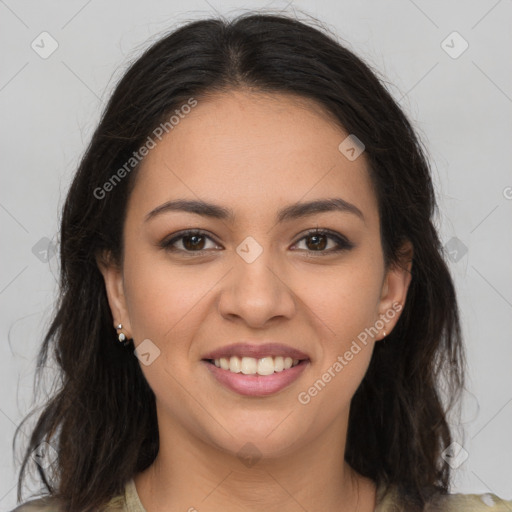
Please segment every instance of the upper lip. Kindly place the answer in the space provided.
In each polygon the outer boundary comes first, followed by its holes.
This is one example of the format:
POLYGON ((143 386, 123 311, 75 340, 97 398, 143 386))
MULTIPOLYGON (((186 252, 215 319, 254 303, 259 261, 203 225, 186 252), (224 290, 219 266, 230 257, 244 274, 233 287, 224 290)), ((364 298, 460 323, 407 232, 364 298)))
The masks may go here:
POLYGON ((245 357, 252 357, 258 359, 269 356, 276 356, 289 357, 300 360, 309 359, 308 355, 297 349, 278 343, 260 343, 256 344, 248 343, 235 343, 217 349, 203 356, 203 359, 214 359, 227 358, 232 356, 245 357))

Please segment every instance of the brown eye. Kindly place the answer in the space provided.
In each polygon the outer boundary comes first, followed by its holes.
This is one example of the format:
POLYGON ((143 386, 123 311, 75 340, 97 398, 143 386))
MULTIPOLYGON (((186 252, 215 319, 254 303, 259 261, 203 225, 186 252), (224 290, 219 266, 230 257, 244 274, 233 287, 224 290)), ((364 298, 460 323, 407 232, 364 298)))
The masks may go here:
POLYGON ((310 250, 323 250, 328 245, 327 238, 329 238, 325 235, 310 235, 305 239, 312 241, 311 245, 307 243, 306 244, 310 250))
POLYGON ((310 252, 317 252, 323 254, 329 254, 345 250, 349 250, 355 246, 342 235, 326 230, 316 229, 310 232, 298 241, 306 240, 306 250, 310 252), (335 243, 330 248, 326 250, 329 244, 329 240, 335 243))
MULTIPOLYGON (((165 249, 172 252, 187 252, 192 253, 196 252, 199 253, 208 250, 205 246, 208 240, 213 242, 212 238, 207 235, 203 232, 195 230, 191 231, 190 230, 179 233, 170 239, 166 239, 160 243, 160 246, 165 249)), ((214 247, 218 247, 215 243, 214 247)))
MULTIPOLYGON (((306 246, 305 250, 320 255, 326 255, 350 249, 355 246, 344 237, 344 236, 328 230, 315 229, 304 236, 297 243, 306 240, 306 246)), ((163 240, 159 245, 167 251, 193 254, 194 253, 200 253, 212 249, 205 246, 209 241, 214 242, 213 239, 204 232, 196 230, 188 230, 174 235, 172 238, 163 240)), ((213 248, 218 248, 215 242, 213 248)))
POLYGON ((183 242, 183 246, 188 250, 201 250, 204 248, 204 244, 205 238, 201 235, 189 235, 182 237, 183 242))

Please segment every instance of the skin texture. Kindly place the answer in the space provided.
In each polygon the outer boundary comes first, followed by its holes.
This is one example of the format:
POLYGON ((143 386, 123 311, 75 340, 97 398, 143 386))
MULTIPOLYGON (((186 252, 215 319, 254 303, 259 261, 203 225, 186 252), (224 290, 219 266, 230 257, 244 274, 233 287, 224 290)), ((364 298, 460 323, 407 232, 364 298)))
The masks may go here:
POLYGON ((354 339, 398 303, 404 304, 410 280, 412 249, 402 267, 384 268, 376 197, 372 188, 364 154, 350 162, 337 148, 347 135, 314 101, 284 95, 235 90, 204 99, 145 157, 129 201, 124 233, 125 255, 121 268, 99 259, 115 324, 123 323, 123 331, 137 345, 149 338, 161 354, 142 370, 156 396, 161 450, 152 466, 134 478, 140 498, 148 512, 185 510, 214 511, 292 511, 307 510, 372 511, 375 506, 375 485, 343 463, 350 402, 368 367, 374 344, 391 332, 398 319, 399 312, 353 358, 306 406, 298 402, 298 394, 308 390, 351 346, 354 339), (249 338, 255 343, 273 341, 300 349, 311 359, 301 376, 288 387, 268 397, 244 397, 218 384, 201 360, 207 352, 249 338), (360 208, 365 220, 346 212, 324 212, 277 224, 276 211, 290 204, 338 196, 360 208), (145 222, 145 216, 159 205, 176 198, 205 200, 233 209, 236 220, 220 220, 183 212, 165 212, 145 222), (175 253, 158 246, 173 233, 192 228, 206 231, 209 238, 202 239, 203 255, 196 255, 183 238, 174 243, 175 253), (355 247, 329 254, 336 241, 326 237, 319 242, 307 236, 308 229, 326 228, 346 237, 355 247), (241 258, 235 249, 250 235, 264 250, 251 264, 241 258), (260 459, 248 468, 236 454, 248 441, 257 448, 260 459))

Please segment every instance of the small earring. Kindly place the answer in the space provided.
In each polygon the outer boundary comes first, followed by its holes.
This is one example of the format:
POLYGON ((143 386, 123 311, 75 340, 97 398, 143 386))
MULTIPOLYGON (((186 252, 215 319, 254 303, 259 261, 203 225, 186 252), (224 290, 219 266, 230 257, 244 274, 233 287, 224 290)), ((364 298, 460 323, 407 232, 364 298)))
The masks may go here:
POLYGON ((387 337, 386 336, 386 331, 383 331, 383 338, 387 337))
MULTIPOLYGON (((126 342, 126 337, 124 333, 123 334, 122 332, 118 334, 118 339, 120 343, 123 343, 123 345, 126 345, 125 340, 126 342)), ((122 325, 120 322, 117 326, 117 329, 121 330, 122 329, 122 325)))

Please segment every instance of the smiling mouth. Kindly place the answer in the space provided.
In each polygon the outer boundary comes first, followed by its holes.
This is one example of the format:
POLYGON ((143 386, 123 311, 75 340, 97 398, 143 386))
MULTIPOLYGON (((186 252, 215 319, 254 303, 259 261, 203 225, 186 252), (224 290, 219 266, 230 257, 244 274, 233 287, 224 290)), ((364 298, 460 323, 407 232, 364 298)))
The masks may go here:
POLYGON ((255 375, 266 376, 285 371, 309 360, 300 360, 289 357, 277 356, 267 356, 262 358, 244 357, 233 356, 229 357, 224 357, 217 359, 206 359, 207 362, 217 367, 232 373, 239 373, 247 375, 255 375))

